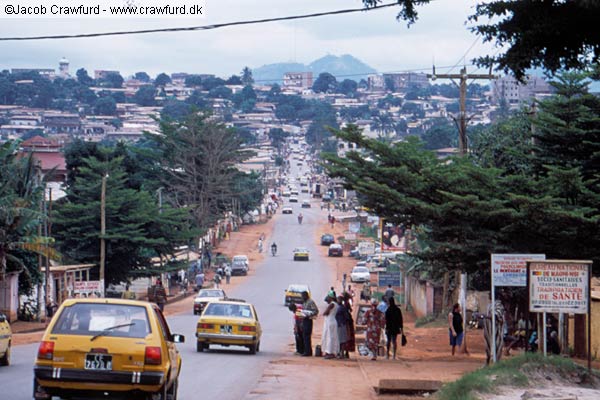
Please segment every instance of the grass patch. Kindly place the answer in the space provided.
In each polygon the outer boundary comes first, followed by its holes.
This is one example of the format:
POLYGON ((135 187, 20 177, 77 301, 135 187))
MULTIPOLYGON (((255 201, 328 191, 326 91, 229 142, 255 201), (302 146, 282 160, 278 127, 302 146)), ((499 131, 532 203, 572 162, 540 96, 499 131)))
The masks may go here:
POLYGON ((456 381, 445 385, 437 394, 437 400, 477 400, 477 393, 490 393, 495 391, 498 386, 526 387, 529 383, 528 375, 551 370, 562 376, 567 377, 574 372, 583 369, 569 359, 560 357, 545 357, 536 353, 532 354, 528 353, 501 361, 495 364, 465 375, 456 381))

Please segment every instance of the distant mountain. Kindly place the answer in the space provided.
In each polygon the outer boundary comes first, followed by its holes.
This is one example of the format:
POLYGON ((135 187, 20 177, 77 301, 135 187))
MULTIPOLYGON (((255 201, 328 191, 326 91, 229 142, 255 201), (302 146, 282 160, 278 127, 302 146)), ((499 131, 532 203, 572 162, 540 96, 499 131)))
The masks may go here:
POLYGON ((333 56, 335 55, 327 55, 312 62, 308 65, 300 63, 279 63, 269 64, 252 70, 253 76, 257 83, 282 83, 283 75, 288 72, 312 72, 315 80, 321 72, 328 72, 335 76, 340 81, 346 79, 351 79, 358 81, 361 79, 366 79, 367 75, 376 73, 376 70, 351 55, 333 56))

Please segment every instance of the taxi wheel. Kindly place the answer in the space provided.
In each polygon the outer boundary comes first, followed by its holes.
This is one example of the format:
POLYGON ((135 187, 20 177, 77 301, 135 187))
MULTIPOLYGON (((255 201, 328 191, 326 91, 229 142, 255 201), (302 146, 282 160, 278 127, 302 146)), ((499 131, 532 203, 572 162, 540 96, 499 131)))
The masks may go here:
POLYGON ((178 384, 178 378, 176 378, 170 388, 167 393, 168 399, 169 400, 177 400, 178 384))
POLYGON ((256 353, 258 349, 258 344, 253 344, 249 346, 249 350, 252 355, 256 354, 256 353))
POLYGON ((6 351, 4 356, 1 358, 0 359, 0 365, 2 366, 6 366, 10 365, 10 355, 11 349, 10 342, 9 344, 6 351))
POLYGON ((256 346, 256 352, 259 352, 260 350, 260 342, 258 342, 256 346))

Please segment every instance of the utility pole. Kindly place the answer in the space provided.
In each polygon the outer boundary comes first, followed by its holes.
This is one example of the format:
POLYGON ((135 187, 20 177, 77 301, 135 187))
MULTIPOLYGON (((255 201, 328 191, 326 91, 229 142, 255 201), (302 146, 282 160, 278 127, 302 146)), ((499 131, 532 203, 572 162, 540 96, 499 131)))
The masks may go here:
POLYGON ((105 286, 104 282, 105 278, 105 238, 104 238, 106 231, 106 214, 105 210, 106 206, 106 181, 107 177, 105 173, 102 178, 101 191, 101 221, 100 244, 100 269, 99 278, 101 283, 102 289, 102 297, 106 296, 105 295, 105 286))
POLYGON ((459 155, 462 156, 466 155, 468 151, 467 132, 467 123, 469 118, 467 117, 466 110, 467 80, 470 79, 484 79, 488 80, 495 77, 492 73, 486 74, 467 74, 466 67, 462 68, 459 74, 435 74, 435 67, 433 67, 433 73, 426 76, 433 80, 438 78, 443 79, 450 79, 459 88, 460 94, 460 98, 459 103, 460 109, 458 117, 452 117, 457 125, 459 132, 459 155), (458 85, 453 79, 459 79, 458 85))

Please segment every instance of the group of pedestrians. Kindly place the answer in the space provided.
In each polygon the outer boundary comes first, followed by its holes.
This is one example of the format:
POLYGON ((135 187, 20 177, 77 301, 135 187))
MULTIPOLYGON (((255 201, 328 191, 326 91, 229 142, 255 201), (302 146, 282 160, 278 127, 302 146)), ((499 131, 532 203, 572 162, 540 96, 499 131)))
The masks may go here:
POLYGON ((376 360, 381 347, 381 333, 385 330, 386 340, 386 359, 389 359, 391 349, 393 359, 396 359, 397 351, 397 344, 398 336, 403 334, 403 317, 400 308, 396 305, 393 291, 387 290, 380 303, 374 298, 371 299, 371 306, 366 312, 364 316, 366 324, 366 346, 372 361, 376 360))

